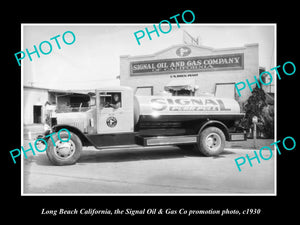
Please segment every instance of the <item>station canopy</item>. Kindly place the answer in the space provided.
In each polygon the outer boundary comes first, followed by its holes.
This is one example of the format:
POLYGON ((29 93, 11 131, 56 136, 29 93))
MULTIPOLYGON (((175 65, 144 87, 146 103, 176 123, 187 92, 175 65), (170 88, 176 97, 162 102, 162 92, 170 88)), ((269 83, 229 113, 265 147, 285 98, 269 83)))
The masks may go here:
POLYGON ((185 90, 191 91, 195 91, 195 89, 197 89, 195 84, 195 80, 193 79, 176 79, 171 81, 164 87, 165 91, 170 91, 170 90, 174 91, 185 90))

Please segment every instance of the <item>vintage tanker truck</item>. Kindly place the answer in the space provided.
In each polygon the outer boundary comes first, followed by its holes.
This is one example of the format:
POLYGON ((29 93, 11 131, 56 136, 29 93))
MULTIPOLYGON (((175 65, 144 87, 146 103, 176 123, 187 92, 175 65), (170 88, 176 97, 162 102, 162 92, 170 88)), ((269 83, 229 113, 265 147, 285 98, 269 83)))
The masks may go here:
POLYGON ((76 112, 56 113, 51 119, 52 123, 51 128, 44 133, 44 137, 51 133, 56 132, 63 128, 67 129, 71 133, 69 138, 67 132, 60 133, 61 138, 71 139, 67 142, 62 142, 56 136, 52 136, 54 140, 50 140, 49 135, 47 141, 48 147, 46 151, 48 157, 51 162, 56 165, 67 165, 76 163, 80 157, 83 146, 93 146, 97 149, 118 148, 125 148, 137 146, 151 146, 176 145, 182 148, 188 148, 193 149, 206 156, 214 156, 219 154, 223 151, 226 141, 246 140, 245 132, 235 126, 238 120, 244 117, 244 114, 240 112, 239 104, 233 99, 209 97, 179 96, 135 96, 132 88, 119 86, 115 87, 97 89, 94 93, 90 94, 91 101, 87 110, 80 109, 76 112))

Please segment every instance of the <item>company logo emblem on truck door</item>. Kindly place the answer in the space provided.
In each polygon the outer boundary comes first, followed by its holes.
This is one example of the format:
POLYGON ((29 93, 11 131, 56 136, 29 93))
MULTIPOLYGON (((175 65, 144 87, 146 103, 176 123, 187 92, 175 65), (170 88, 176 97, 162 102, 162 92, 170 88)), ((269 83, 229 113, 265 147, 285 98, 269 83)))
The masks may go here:
POLYGON ((116 126, 117 124, 117 119, 114 117, 108 117, 106 121, 107 126, 112 128, 116 126))

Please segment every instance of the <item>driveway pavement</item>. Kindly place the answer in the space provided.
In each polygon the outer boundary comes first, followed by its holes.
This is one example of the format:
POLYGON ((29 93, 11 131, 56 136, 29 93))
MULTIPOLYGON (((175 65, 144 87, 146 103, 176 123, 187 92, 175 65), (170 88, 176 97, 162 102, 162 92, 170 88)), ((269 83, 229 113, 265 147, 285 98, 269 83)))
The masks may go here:
POLYGON ((274 194, 274 157, 267 161, 261 160, 260 165, 256 160, 252 160, 253 168, 247 163, 240 167, 243 171, 239 172, 235 163, 234 159, 249 154, 249 157, 254 156, 253 150, 238 149, 226 148, 222 155, 215 157, 204 157, 190 151, 184 151, 176 147, 170 146, 160 147, 125 149, 96 150, 92 147, 84 148, 82 155, 77 164, 69 166, 55 166, 51 164, 45 153, 39 153, 35 156, 31 155, 27 159, 23 158, 23 194, 143 194, 251 194, 274 194))

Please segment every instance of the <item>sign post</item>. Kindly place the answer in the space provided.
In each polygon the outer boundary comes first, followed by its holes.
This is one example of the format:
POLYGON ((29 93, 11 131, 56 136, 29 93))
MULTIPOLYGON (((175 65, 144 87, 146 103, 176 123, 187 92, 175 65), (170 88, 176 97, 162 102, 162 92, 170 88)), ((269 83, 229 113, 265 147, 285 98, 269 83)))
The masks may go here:
POLYGON ((253 116, 252 121, 254 126, 253 133, 254 147, 256 150, 257 146, 256 140, 257 138, 257 131, 256 127, 258 126, 256 126, 258 122, 258 120, 257 116, 253 116))

